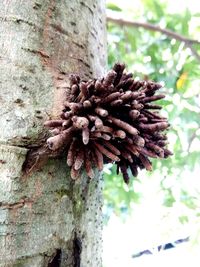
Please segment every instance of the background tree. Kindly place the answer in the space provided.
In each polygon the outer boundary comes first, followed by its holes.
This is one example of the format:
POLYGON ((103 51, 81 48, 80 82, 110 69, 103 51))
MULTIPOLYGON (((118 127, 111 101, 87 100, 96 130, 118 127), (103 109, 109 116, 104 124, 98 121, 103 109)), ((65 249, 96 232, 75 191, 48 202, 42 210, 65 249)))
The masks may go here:
POLYGON ((107 211, 105 215, 109 215, 113 211, 119 214, 126 214, 132 211, 134 216, 135 209, 148 193, 146 195, 147 188, 154 188, 152 196, 158 196, 157 201, 160 201, 160 207, 170 207, 176 209, 174 217, 178 225, 184 225, 193 221, 198 221, 199 211, 199 192, 198 188, 200 130, 199 117, 200 108, 199 104, 200 88, 199 78, 200 72, 200 42, 198 41, 199 35, 199 14, 197 6, 193 6, 195 2, 190 3, 190 9, 184 7, 187 5, 177 5, 172 1, 158 1, 144 0, 131 2, 129 1, 107 1, 108 38, 109 50, 108 57, 110 66, 117 60, 126 62, 128 69, 134 73, 136 79, 151 79, 159 82, 164 85, 163 91, 168 96, 160 102, 164 107, 162 113, 168 117, 171 127, 168 133, 169 141, 169 148, 174 152, 174 156, 164 161, 154 161, 154 170, 152 174, 140 173, 138 178, 133 178, 132 183, 128 188, 115 174, 114 168, 107 167, 105 170, 105 187, 104 194, 107 211))
POLYGON ((101 266, 102 192, 102 181, 97 172, 95 179, 89 183, 84 173, 79 181, 75 182, 71 180, 66 164, 65 159, 52 159, 44 166, 28 175, 23 173, 22 168, 27 156, 31 152, 31 157, 35 162, 40 161, 39 155, 33 152, 46 140, 47 134, 43 126, 43 122, 50 117, 56 119, 62 108, 63 94, 68 85, 67 77, 71 73, 77 73, 84 78, 101 76, 104 71, 106 61, 105 40, 105 16, 104 1, 82 0, 68 1, 42 0, 18 1, 0 1, 0 70, 1 75, 0 84, 0 143, 0 266, 59 266, 91 266, 101 266))
POLYGON ((180 249, 175 249, 171 252, 174 257, 163 256, 164 252, 152 256, 135 259, 131 256, 144 250, 189 236, 189 242, 185 243, 186 250, 180 250, 183 266, 187 260, 193 262, 193 266, 197 266, 200 241, 199 212, 200 201, 199 192, 200 183, 199 176, 200 141, 199 118, 200 83, 199 79, 200 71, 199 57, 200 53, 199 3, 194 0, 177 1, 169 0, 154 1, 150 0, 137 0, 133 1, 123 0, 107 0, 108 60, 110 66, 117 60, 126 63, 128 70, 133 72, 136 79, 152 79, 164 84, 163 92, 168 96, 162 102, 163 107, 162 114, 167 117, 171 125, 168 132, 169 146, 174 155, 165 161, 153 161, 153 173, 140 172, 137 178, 133 177, 129 186, 125 185, 120 177, 115 175, 115 169, 111 165, 105 166, 104 173, 105 182, 104 197, 104 216, 106 224, 104 230, 104 266, 139 266, 148 265, 150 260, 155 261, 155 267, 158 258, 167 265, 173 265, 180 249), (112 252, 107 253, 109 247, 113 247, 112 252))

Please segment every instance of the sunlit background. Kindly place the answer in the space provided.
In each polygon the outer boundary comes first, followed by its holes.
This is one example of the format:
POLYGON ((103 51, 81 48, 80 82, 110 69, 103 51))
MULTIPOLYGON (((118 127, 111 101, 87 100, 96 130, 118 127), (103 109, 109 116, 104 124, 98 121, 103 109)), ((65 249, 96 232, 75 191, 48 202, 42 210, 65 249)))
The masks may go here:
POLYGON ((134 73, 135 77, 142 79, 151 79, 162 83, 166 98, 160 102, 163 106, 162 114, 167 117, 171 124, 171 128, 168 132, 169 148, 175 154, 170 159, 153 161, 154 171, 149 174, 144 171, 140 172, 137 178, 132 178, 129 187, 124 183, 122 177, 116 176, 114 167, 110 165, 105 166, 104 173, 105 182, 104 195, 105 200, 104 209, 104 238, 103 267, 183 266, 199 267, 200 259, 200 116, 200 1, 194 0, 167 0, 163 1, 143 0, 115 0, 107 2, 107 17, 137 22, 144 22, 157 25, 163 29, 168 29, 184 37, 199 41, 194 43, 181 41, 157 31, 151 31, 142 27, 123 26, 108 19, 108 62, 110 68, 115 61, 125 62, 128 70, 134 73), (166 244, 174 244, 172 249, 164 249, 166 244))

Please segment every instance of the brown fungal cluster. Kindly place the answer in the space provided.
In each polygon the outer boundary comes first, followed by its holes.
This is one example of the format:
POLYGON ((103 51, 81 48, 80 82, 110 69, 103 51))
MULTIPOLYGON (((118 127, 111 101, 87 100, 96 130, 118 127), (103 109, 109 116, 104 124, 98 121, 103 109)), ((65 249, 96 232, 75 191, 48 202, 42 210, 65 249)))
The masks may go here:
POLYGON ((71 169, 71 178, 78 179, 81 168, 85 168, 87 174, 90 178, 94 177, 93 166, 102 171, 104 163, 113 162, 117 165, 117 172, 121 171, 125 182, 128 183, 129 179, 128 169, 132 171, 133 176, 137 176, 139 169, 152 170, 152 165, 149 158, 166 158, 172 154, 166 147, 167 142, 167 138, 164 132, 169 126, 168 120, 157 113, 162 107, 154 104, 154 101, 164 98, 164 94, 155 94, 161 88, 160 84, 150 81, 135 81, 131 73, 126 73, 124 64, 117 63, 107 74, 104 78, 82 81, 78 75, 70 75, 70 93, 65 102, 65 108, 62 113, 59 120, 50 120, 45 122, 45 126, 51 128, 52 137, 47 140, 48 147, 52 150, 56 151, 63 147, 67 155, 67 164, 71 169))

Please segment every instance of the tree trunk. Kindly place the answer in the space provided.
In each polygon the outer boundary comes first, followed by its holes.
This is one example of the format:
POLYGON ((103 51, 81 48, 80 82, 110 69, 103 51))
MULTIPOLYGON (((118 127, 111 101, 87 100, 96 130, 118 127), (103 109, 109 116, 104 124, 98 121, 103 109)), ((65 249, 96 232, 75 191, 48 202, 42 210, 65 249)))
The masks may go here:
POLYGON ((76 183, 71 180, 65 159, 51 159, 41 168, 28 175, 23 174, 22 167, 29 150, 40 145, 46 139, 47 133, 43 126, 43 122, 50 117, 57 117, 62 107, 63 95, 68 83, 67 76, 71 73, 78 73, 82 78, 97 77, 102 76, 105 66, 106 57, 105 46, 105 17, 104 0, 91 0, 2 0, 0 4, 0 74, 0 180, 0 267, 18 266, 23 267, 63 266, 101 267, 102 192, 102 179, 97 171, 94 180, 90 181, 84 172, 76 183))

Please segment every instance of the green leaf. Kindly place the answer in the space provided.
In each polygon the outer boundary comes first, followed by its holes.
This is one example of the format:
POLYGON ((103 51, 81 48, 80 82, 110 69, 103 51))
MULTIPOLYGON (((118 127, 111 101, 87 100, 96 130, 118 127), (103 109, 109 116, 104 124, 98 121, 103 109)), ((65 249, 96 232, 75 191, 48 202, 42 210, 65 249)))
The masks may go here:
POLYGON ((182 34, 186 35, 186 36, 190 33, 188 32, 189 26, 189 22, 191 19, 191 14, 188 8, 187 8, 183 17, 182 18, 182 34))
POLYGON ((107 6, 106 4, 107 9, 113 10, 114 11, 118 11, 118 12, 123 10, 115 4, 113 3, 107 3, 107 6))
POLYGON ((189 221, 188 216, 184 215, 183 215, 179 217, 179 220, 181 224, 188 223, 189 221))
POLYGON ((152 1, 152 2, 154 6, 154 10, 155 10, 158 17, 162 18, 163 15, 164 17, 164 12, 163 8, 159 2, 160 1, 154 1, 156 0, 152 1))

